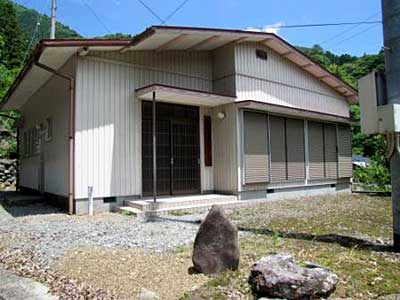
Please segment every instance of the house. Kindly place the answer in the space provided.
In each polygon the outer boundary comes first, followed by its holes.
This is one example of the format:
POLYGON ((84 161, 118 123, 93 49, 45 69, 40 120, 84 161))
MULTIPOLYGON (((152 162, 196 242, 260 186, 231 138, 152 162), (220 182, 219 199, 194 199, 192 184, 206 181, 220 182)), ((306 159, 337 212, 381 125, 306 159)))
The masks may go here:
POLYGON ((157 196, 212 194, 234 195, 240 201, 319 194, 349 190, 352 173, 351 138, 349 105, 358 101, 356 91, 275 34, 234 30, 181 27, 153 26, 131 40, 105 40, 93 39, 71 40, 42 40, 5 97, 1 110, 19 110, 24 118, 19 129, 20 157, 19 184, 21 189, 40 191, 67 205, 71 213, 86 213, 88 205, 88 187, 92 187, 95 211, 107 210, 125 201, 157 196))

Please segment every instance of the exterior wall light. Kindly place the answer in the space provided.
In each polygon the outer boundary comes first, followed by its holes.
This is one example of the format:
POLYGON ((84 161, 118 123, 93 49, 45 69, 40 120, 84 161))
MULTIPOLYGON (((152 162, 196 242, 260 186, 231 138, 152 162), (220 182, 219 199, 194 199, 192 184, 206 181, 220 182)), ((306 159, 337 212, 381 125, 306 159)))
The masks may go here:
POLYGON ((225 112, 218 112, 217 115, 218 119, 223 120, 227 117, 226 116, 225 112))

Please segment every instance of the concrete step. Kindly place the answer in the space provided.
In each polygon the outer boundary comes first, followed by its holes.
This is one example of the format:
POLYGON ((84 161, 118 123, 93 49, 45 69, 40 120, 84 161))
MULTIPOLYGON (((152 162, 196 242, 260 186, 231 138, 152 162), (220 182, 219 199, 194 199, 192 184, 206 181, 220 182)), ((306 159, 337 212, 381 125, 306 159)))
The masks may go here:
POLYGON ((128 212, 128 213, 133 215, 136 216, 144 216, 144 212, 143 211, 136 208, 131 207, 127 206, 122 206, 124 207, 120 207, 116 209, 120 212, 128 212))
POLYGON ((126 205, 146 212, 149 211, 176 210, 180 208, 186 209, 186 208, 203 206, 205 207, 220 204, 234 203, 238 201, 236 196, 219 195, 196 195, 194 196, 175 197, 167 198, 161 198, 155 203, 151 200, 127 201, 126 205))
MULTIPOLYGON (((212 205, 208 204, 201 204, 199 205, 181 206, 171 207, 159 209, 152 210, 148 210, 144 212, 145 216, 157 215, 164 215, 174 211, 191 212, 201 211, 210 208, 213 204, 212 205)), ((220 202, 216 205, 219 205, 225 208, 235 208, 240 206, 244 203, 241 201, 239 201, 235 200, 237 201, 220 202)))

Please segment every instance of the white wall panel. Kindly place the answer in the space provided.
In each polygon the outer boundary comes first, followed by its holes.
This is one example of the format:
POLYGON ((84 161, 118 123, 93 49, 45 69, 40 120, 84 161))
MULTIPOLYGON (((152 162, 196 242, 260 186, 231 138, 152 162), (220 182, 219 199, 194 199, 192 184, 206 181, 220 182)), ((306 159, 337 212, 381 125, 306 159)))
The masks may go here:
MULTIPOLYGON (((124 55, 117 53, 91 53, 97 57, 87 57, 79 59, 77 68, 76 123, 76 198, 87 198, 87 186, 94 186, 94 197, 141 195, 142 190, 141 155, 141 110, 140 101, 134 98, 135 89, 155 83, 165 84, 185 88, 212 91, 212 80, 211 59, 207 53, 187 54, 174 56, 169 51, 165 54, 152 52, 133 54, 129 52, 124 55)), ((202 176, 202 186, 203 190, 213 189, 213 168, 204 168, 202 176)))
MULTIPOLYGON (((68 113, 70 94, 68 80, 56 76, 52 76, 47 83, 36 92, 21 109, 24 119, 24 128, 20 130, 20 142, 22 142, 24 133, 28 130, 39 124, 44 124, 47 117, 52 119, 52 137, 51 141, 43 142, 41 148, 43 158, 44 176, 44 192, 62 196, 68 196, 68 113)), ((40 154, 36 155, 25 157, 23 151, 25 145, 21 144, 20 152, 20 185, 26 187, 37 190, 39 189, 40 167, 40 154)), ((70 59, 59 71, 75 77, 75 64, 74 59, 70 59)))
POLYGON ((213 109, 213 115, 212 119, 213 125, 213 141, 214 143, 213 148, 215 156, 214 161, 214 190, 222 192, 231 192, 236 193, 238 190, 238 168, 237 145, 237 107, 233 104, 227 104, 229 105, 220 106, 213 109), (217 118, 217 112, 223 112, 226 114, 226 118, 222 120, 217 118))
POLYGON ((235 96, 236 94, 235 81, 235 51, 233 46, 228 46, 222 47, 213 51, 213 92, 223 94, 235 96))
POLYGON ((90 56, 108 60, 125 63, 135 68, 140 75, 136 82, 136 88, 143 87, 155 83, 211 92, 212 90, 212 58, 210 52, 196 51, 191 52, 185 51, 164 51, 160 52, 150 51, 129 51, 123 54, 116 52, 90 52, 90 56))
POLYGON ((78 64, 77 71, 76 116, 76 176, 75 180, 76 186, 76 198, 87 198, 87 186, 93 186, 95 197, 134 195, 140 194, 141 188, 140 123, 140 102, 133 99, 134 86, 134 70, 126 66, 112 64, 81 59, 78 64))
MULTIPOLYGON (((202 191, 214 191, 214 167, 215 162, 214 151, 212 151, 212 166, 205 166, 204 149, 204 116, 212 116, 212 109, 207 108, 203 107, 200 107, 200 148, 201 170, 201 187, 202 191)), ((214 137, 212 133, 212 146, 214 146, 214 137)), ((212 119, 211 125, 212 129, 214 127, 214 123, 212 119)))
POLYGON ((280 56, 271 50, 262 45, 251 43, 244 43, 235 46, 236 84, 237 94, 238 100, 253 100, 278 105, 335 115, 343 117, 349 117, 349 107, 345 99, 334 90, 288 60, 280 56), (268 52, 268 60, 263 60, 256 57, 256 50, 260 48, 268 52))

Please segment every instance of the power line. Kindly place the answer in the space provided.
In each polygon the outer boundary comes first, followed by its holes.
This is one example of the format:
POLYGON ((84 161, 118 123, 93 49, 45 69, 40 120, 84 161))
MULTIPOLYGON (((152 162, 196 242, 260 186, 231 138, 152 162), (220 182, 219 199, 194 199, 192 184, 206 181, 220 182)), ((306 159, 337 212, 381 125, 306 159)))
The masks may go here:
POLYGON ((113 33, 111 31, 105 24, 97 14, 93 8, 84 0, 82 0, 82 2, 91 12, 97 20, 109 34, 113 33))
MULTIPOLYGON (((362 24, 356 24, 356 25, 337 34, 324 41, 318 44, 322 45, 326 44, 333 40, 334 40, 339 37, 359 27, 362 24)), ((367 21, 380 14, 382 13, 378 12, 374 14, 365 19, 364 21, 367 21)))
MULTIPOLYGON (((36 37, 39 37, 40 33, 40 29, 41 21, 45 14, 44 12, 39 14, 37 20, 35 28, 32 33, 31 36, 31 38, 27 48, 25 51, 23 59, 21 63, 21 67, 23 66, 35 41, 36 37)), ((45 0, 43 9, 43 11, 47 3, 45 0)))
POLYGON ((336 46, 340 45, 347 41, 352 39, 376 27, 377 26, 379 25, 376 24, 374 25, 369 27, 351 36, 347 38, 342 40, 334 45, 336 46))
POLYGON ((332 23, 328 23, 312 24, 308 24, 290 25, 272 26, 268 26, 268 29, 287 29, 302 28, 317 27, 321 27, 340 26, 352 25, 371 24, 380 24, 383 22, 381 21, 362 21, 358 22, 352 22, 332 23))
POLYGON ((163 20, 163 23, 166 24, 166 22, 174 16, 178 11, 184 7, 189 0, 184 0, 174 11, 163 20))
POLYGON ((139 3, 150 12, 153 16, 159 20, 161 24, 165 25, 165 23, 163 19, 150 7, 141 0, 138 0, 139 3))

